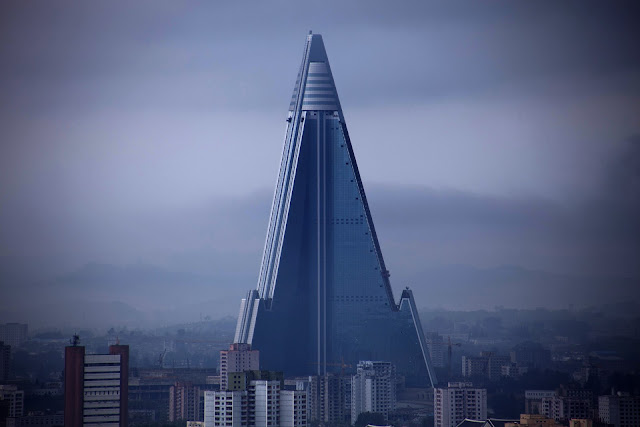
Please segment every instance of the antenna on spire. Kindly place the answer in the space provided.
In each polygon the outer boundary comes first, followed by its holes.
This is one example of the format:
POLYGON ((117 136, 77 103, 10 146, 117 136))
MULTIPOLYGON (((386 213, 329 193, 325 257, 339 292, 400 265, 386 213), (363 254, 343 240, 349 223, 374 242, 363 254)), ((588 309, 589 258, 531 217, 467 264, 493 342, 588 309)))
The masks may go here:
POLYGON ((312 30, 309 30, 309 35, 312 35, 312 30))
POLYGON ((71 337, 70 342, 74 347, 78 345, 80 341, 79 335, 78 334, 74 334, 72 338, 71 337))

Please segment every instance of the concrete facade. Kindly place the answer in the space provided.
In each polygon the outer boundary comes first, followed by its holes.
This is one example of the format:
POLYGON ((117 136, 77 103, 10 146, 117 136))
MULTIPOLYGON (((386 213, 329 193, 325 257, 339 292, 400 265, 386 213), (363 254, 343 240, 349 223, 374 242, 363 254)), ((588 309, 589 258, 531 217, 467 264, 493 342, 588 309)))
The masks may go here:
POLYGON ((605 423, 610 424, 616 427, 628 427, 640 425, 640 396, 633 396, 621 394, 599 396, 598 401, 598 406, 599 420, 605 423))
POLYGON ((220 351, 220 359, 219 366, 221 390, 226 390, 228 386, 228 374, 231 373, 258 370, 260 369, 259 364, 259 350, 252 350, 250 344, 243 344, 235 343, 230 345, 229 349, 220 351))
POLYGON ((357 373, 352 377, 351 394, 351 423, 354 424, 361 413, 366 412, 374 412, 383 414, 386 420, 388 419, 389 413, 396 409, 396 372, 395 367, 391 362, 369 361, 360 361, 357 366, 357 373))
POLYGON ((128 423, 128 370, 129 348, 125 345, 111 345, 109 349, 109 354, 85 354, 85 348, 81 346, 68 346, 65 350, 65 427, 93 426, 117 426, 126 427, 128 423))
POLYGON ((487 393, 486 389, 478 388, 474 388, 472 383, 464 382, 450 382, 446 388, 435 388, 434 393, 434 427, 454 427, 466 419, 477 420, 486 420, 487 416, 487 393))

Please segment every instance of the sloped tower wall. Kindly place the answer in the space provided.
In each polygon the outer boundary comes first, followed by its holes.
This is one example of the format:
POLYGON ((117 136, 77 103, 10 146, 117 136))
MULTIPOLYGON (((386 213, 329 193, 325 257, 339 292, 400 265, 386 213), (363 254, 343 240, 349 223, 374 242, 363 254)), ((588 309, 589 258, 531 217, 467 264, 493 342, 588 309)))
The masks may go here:
POLYGON ((262 368, 284 371, 288 375, 323 374, 340 369, 340 365, 356 365, 359 360, 383 360, 395 363, 400 374, 406 375, 410 383, 435 382, 412 293, 406 288, 397 304, 394 298, 375 230, 321 35, 311 34, 307 37, 303 58, 291 101, 283 152, 257 288, 242 300, 235 338, 236 342, 250 344, 261 352, 262 368))

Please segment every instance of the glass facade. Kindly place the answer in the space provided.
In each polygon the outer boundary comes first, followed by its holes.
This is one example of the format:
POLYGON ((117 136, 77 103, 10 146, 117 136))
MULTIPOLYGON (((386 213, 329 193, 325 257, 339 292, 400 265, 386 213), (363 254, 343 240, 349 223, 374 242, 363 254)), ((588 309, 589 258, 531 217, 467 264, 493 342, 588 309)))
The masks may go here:
POLYGON ((261 352, 261 366, 267 369, 284 371, 287 375, 320 374, 340 370, 342 365, 356 365, 359 360, 383 360, 395 363, 400 374, 406 375, 409 383, 435 383, 412 295, 408 289, 403 292, 399 302, 395 302, 373 224, 321 36, 309 34, 290 107, 285 141, 257 289, 250 292, 242 302, 235 338, 236 342, 250 343, 261 352))

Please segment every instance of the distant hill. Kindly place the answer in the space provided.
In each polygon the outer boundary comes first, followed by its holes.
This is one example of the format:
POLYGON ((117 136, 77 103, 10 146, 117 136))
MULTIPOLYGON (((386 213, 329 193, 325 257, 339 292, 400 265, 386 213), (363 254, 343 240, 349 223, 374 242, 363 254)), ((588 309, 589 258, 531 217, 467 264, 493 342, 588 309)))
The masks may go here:
POLYGON ((120 266, 108 264, 89 263, 77 270, 51 279, 28 285, 23 285, 7 296, 12 302, 0 309, 0 321, 23 321, 35 325, 46 325, 67 326, 75 323, 88 327, 100 328, 112 325, 155 326, 172 323, 198 320, 202 315, 216 318, 237 314, 241 296, 247 290, 237 291, 227 278, 197 275, 190 273, 170 271, 152 265, 138 264, 120 266))
MULTIPOLYGON (((640 301, 640 280, 636 278, 607 276, 603 277, 563 275, 513 266, 505 266, 484 269, 463 265, 448 265, 424 269, 409 277, 400 277, 400 283, 408 283, 414 290, 418 306, 434 308, 438 307, 459 310, 491 309, 497 306, 512 308, 530 308, 544 307, 553 309, 574 307, 600 306, 604 304, 617 304, 624 301, 640 301)), ((395 281, 394 287, 397 293, 400 289, 395 281)))
MULTIPOLYGON (((72 327, 76 325, 93 328, 102 328, 117 325, 140 327, 156 327, 183 322, 192 322, 208 316, 213 319, 225 316, 236 317, 240 300, 255 283, 245 283, 243 276, 209 276, 169 270, 146 264, 118 265, 90 263, 72 272, 30 285, 21 285, 6 295, 5 302, 0 308, 0 321, 27 321, 32 327, 45 326, 72 327)), ((399 274, 392 276, 392 286, 397 296, 406 284, 413 288, 419 308, 462 310, 492 309, 498 306, 520 309, 543 307, 552 309, 595 306, 615 313, 620 310, 633 311, 638 307, 628 305, 629 301, 640 301, 640 283, 637 279, 621 277, 584 277, 558 274, 509 266, 482 269, 465 265, 447 265, 425 268, 411 276, 399 274)))

